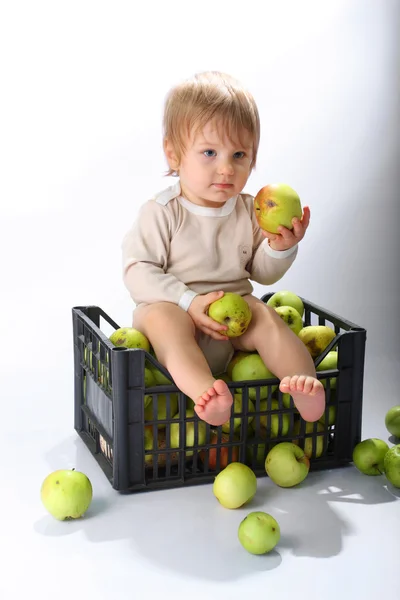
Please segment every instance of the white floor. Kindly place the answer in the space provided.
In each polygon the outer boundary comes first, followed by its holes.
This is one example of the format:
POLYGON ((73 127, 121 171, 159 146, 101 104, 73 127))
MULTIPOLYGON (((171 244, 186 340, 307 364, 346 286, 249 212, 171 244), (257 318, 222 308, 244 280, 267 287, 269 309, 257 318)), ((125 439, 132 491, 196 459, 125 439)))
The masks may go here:
MULTIPOLYGON (((41 600, 80 597, 99 599, 156 597, 157 591, 162 598, 204 598, 207 593, 218 592, 228 598, 259 597, 293 597, 306 599, 373 598, 384 589, 394 597, 398 588, 398 543, 400 528, 400 490, 388 488, 384 477, 364 477, 353 467, 321 473, 313 473, 297 488, 282 490, 266 478, 259 479, 257 496, 249 506, 235 511, 224 510, 214 498, 210 484, 193 488, 133 495, 121 495, 115 492, 73 429, 73 379, 68 298, 59 305, 36 293, 27 306, 25 326, 21 326, 17 297, 8 296, 5 330, 9 344, 2 354, 2 406, 3 420, 2 493, 0 497, 1 543, 3 553, 0 583, 0 597, 8 600, 38 593, 41 600), (84 471, 93 482, 94 501, 83 520, 59 523, 46 513, 39 496, 42 480, 54 469, 72 467, 84 471), (275 551, 264 557, 251 556, 244 551, 237 540, 237 528, 244 515, 255 508, 272 513, 281 525, 282 538, 275 551), (55 327, 43 332, 43 308, 49 321, 55 327)), ((398 363, 382 357, 366 363, 363 436, 390 439, 383 422, 386 410, 398 401, 398 363)))

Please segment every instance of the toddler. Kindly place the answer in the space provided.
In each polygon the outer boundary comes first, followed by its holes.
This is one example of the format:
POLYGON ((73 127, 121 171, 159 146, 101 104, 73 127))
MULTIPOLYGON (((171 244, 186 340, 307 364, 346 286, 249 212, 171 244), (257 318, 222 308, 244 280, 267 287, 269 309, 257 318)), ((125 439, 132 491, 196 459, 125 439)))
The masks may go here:
POLYGON ((269 286, 280 280, 295 260, 299 243, 305 234, 310 218, 309 208, 304 206, 302 218, 293 220, 293 231, 282 227, 277 235, 259 229, 253 207, 253 196, 242 192, 256 162, 260 136, 259 112, 252 96, 236 79, 219 72, 204 72, 174 87, 166 97, 163 124, 163 144, 170 175, 178 177, 176 183, 147 200, 140 208, 137 219, 125 236, 122 243, 124 283, 135 303, 132 326, 147 336, 160 362, 167 368, 179 389, 194 401, 194 409, 200 418, 214 426, 223 424, 230 416, 233 399, 226 382, 217 376, 225 372, 235 350, 258 352, 268 369, 280 380, 280 391, 291 394, 301 416, 308 421, 317 421, 325 410, 325 393, 322 383, 317 379, 313 361, 304 344, 274 310, 253 295, 250 280, 269 286), (243 296, 252 309, 252 320, 246 332, 237 338, 228 338, 223 332, 228 329, 207 316, 208 306, 227 292, 234 292, 243 296))

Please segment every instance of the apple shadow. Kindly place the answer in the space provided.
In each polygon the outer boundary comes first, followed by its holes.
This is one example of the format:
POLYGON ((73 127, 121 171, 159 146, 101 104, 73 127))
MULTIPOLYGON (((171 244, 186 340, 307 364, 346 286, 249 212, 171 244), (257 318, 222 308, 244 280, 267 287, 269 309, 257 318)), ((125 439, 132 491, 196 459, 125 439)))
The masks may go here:
POLYGON ((394 445, 399 445, 400 443, 400 438, 397 437, 393 435, 391 435, 390 437, 389 435, 388 441, 394 445))
POLYGON ((94 493, 93 500, 84 518, 67 522, 57 522, 48 514, 35 523, 34 528, 39 534, 54 537, 82 531, 90 542, 97 543, 126 539, 134 555, 139 555, 152 566, 173 572, 186 579, 220 582, 238 580, 259 572, 272 570, 279 567, 285 554, 301 557, 330 558, 342 552, 344 537, 358 534, 356 529, 337 507, 344 504, 376 505, 399 501, 400 491, 389 484, 385 476, 369 477, 362 474, 353 465, 338 469, 311 472, 301 484, 292 488, 280 488, 267 477, 259 477, 257 493, 250 503, 236 510, 225 509, 214 498, 210 484, 132 494, 121 494, 115 491, 80 438, 76 438, 73 444, 70 437, 49 451, 48 456, 54 469, 62 464, 60 457, 68 457, 71 463, 71 448, 75 448, 74 466, 87 473, 92 480, 94 493), (240 544, 237 533, 240 522, 251 511, 262 510, 274 516, 280 525, 281 537, 275 549, 266 555, 256 556, 249 554, 240 544))
POLYGON ((163 569, 177 573, 186 579, 206 580, 220 582, 238 580, 256 573, 268 571, 278 568, 283 560, 278 547, 267 554, 259 556, 249 554, 241 545, 238 539, 238 527, 246 515, 250 512, 250 508, 231 510, 223 508, 213 497, 210 503, 211 486, 205 485, 192 490, 175 490, 153 495, 152 501, 141 506, 140 519, 152 525, 148 528, 147 535, 135 527, 131 540, 132 551, 139 553, 151 564, 163 569), (166 495, 170 497, 166 504, 166 495), (182 503, 182 494, 185 498, 182 503))

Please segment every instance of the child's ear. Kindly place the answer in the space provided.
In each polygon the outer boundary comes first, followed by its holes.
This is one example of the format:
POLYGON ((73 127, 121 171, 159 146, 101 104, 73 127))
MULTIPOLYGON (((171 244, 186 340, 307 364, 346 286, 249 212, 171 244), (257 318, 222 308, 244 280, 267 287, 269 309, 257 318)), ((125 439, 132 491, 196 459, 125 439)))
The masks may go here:
POLYGON ((169 167, 174 171, 178 171, 179 167, 179 161, 174 148, 171 143, 168 139, 164 139, 164 151, 169 167))

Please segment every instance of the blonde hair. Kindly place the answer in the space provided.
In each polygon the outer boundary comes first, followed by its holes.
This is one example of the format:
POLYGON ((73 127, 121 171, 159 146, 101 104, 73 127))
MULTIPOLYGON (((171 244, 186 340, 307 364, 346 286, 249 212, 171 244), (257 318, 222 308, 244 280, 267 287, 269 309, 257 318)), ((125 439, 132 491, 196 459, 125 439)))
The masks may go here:
MULTIPOLYGON (((196 133, 203 128, 208 121, 217 118, 218 125, 231 141, 240 141, 242 132, 247 131, 252 139, 252 156, 251 169, 255 168, 260 138, 260 122, 258 110, 253 96, 235 79, 227 74, 216 71, 209 71, 196 74, 191 78, 175 86, 166 97, 164 108, 163 127, 164 143, 167 139, 172 146, 179 162, 186 148, 185 143, 192 133, 196 133)), ((166 175, 178 175, 176 170, 170 168, 166 175)))

